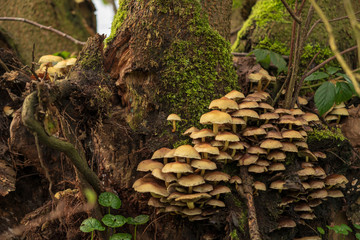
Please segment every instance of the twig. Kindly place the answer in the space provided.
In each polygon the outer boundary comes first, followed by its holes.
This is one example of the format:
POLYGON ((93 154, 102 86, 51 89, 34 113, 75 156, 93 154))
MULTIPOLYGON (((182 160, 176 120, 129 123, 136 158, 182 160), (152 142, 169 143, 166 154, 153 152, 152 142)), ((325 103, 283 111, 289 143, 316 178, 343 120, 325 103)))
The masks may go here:
MULTIPOLYGON (((255 55, 253 54, 241 52, 233 52, 231 54, 234 56, 243 57, 252 56, 250 57, 255 57, 255 55)), ((285 55, 282 55, 282 58, 286 60, 289 60, 289 56, 285 55)))
POLYGON ((65 33, 53 28, 50 26, 46 26, 30 20, 24 18, 12 17, 0 17, 0 21, 18 21, 23 22, 39 27, 40 29, 44 29, 55 33, 70 40, 76 44, 83 45, 85 45, 85 42, 80 41, 65 33))
POLYGON ((299 24, 301 24, 301 19, 297 16, 295 14, 291 8, 290 7, 285 0, 281 0, 283 4, 293 19, 299 24))
POLYGON ((148 224, 142 233, 141 236, 142 238, 142 236, 146 231, 151 224, 156 222, 158 220, 162 218, 163 218, 163 217, 168 215, 168 213, 165 214, 156 218, 148 224))
POLYGON ((305 71, 307 71, 313 63, 319 54, 320 54, 321 50, 319 50, 313 57, 310 62, 305 69, 305 71))
POLYGON ((6 72, 10 72, 9 68, 7 66, 2 60, 0 57, 0 64, 6 72))

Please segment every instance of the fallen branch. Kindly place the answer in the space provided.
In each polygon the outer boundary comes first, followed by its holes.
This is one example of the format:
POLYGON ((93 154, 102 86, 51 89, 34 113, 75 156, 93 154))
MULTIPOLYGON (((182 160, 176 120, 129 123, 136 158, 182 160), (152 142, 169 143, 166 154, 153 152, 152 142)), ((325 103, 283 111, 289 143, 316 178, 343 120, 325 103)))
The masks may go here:
POLYGON ((85 45, 85 42, 80 41, 65 33, 53 28, 50 26, 46 26, 30 20, 24 18, 12 17, 0 17, 0 21, 18 21, 23 22, 39 27, 40 29, 44 29, 55 33, 72 41, 76 44, 83 45, 85 45))

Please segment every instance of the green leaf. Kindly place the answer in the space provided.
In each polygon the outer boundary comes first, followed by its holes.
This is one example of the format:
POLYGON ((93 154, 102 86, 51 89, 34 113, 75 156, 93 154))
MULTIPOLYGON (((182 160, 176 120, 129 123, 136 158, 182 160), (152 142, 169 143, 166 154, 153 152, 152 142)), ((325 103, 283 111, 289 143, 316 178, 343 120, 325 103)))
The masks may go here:
POLYGON ((102 218, 102 221, 106 226, 114 228, 120 227, 124 225, 127 221, 125 217, 121 215, 117 215, 107 214, 102 218))
POLYGON ((89 219, 85 219, 81 224, 80 229, 82 232, 86 232, 86 233, 94 231, 94 230, 103 231, 105 230, 105 227, 102 226, 100 221, 94 218, 87 218, 89 219))
POLYGON ((345 82, 337 82, 336 85, 336 91, 335 102, 336 104, 340 104, 340 103, 348 100, 352 97, 353 93, 353 92, 349 84, 345 82))
POLYGON ((337 73, 336 76, 340 76, 344 78, 349 85, 353 92, 353 94, 357 95, 358 96, 357 92, 356 92, 353 84, 349 77, 345 74, 341 73, 337 73))
POLYGON ((149 221, 149 216, 147 215, 140 215, 134 218, 131 217, 127 218, 127 223, 130 224, 135 225, 139 225, 144 224, 149 221))
POLYGON ((330 82, 325 82, 316 90, 314 98, 315 104, 318 110, 320 115, 322 115, 330 109, 333 105, 335 101, 336 90, 335 89, 335 85, 330 82))
POLYGON ((332 66, 328 66, 326 69, 326 71, 329 75, 333 75, 334 74, 340 70, 341 70, 341 68, 332 66))
POLYGON ((121 201, 118 196, 113 193, 109 192, 103 192, 105 193, 101 193, 98 200, 100 205, 104 206, 105 207, 111 207, 114 209, 119 209, 121 206, 121 201))
POLYGON ((353 224, 353 225, 355 228, 360 230, 360 225, 356 224, 353 224))
POLYGON ((357 240, 360 240, 360 233, 356 233, 355 235, 357 240))
POLYGON ((63 52, 57 52, 52 55, 57 56, 59 56, 64 58, 65 59, 69 58, 71 53, 66 51, 61 51, 63 52))
POLYGON ((132 239, 132 235, 128 233, 118 233, 113 235, 108 239, 111 240, 130 240, 132 239))
POLYGON ((86 188, 84 191, 85 196, 89 204, 94 205, 96 203, 97 197, 97 196, 94 190, 86 188))
POLYGON ((321 227, 317 227, 318 232, 323 235, 324 233, 325 235, 325 230, 321 227))
POLYGON ((324 72, 318 72, 320 71, 316 72, 315 72, 310 75, 303 80, 306 81, 311 81, 324 79, 329 77, 329 75, 328 74, 324 72))
POLYGON ((253 52, 256 58, 256 61, 261 64, 264 68, 268 69, 269 68, 271 59, 270 58, 270 52, 269 50, 259 49, 255 49, 253 52))
POLYGON ((286 72, 287 70, 287 64, 286 62, 281 55, 271 51, 270 54, 270 59, 273 64, 278 68, 278 73, 282 72, 286 72))
POLYGON ((352 230, 349 226, 345 224, 341 224, 341 228, 347 231, 352 232, 352 230))

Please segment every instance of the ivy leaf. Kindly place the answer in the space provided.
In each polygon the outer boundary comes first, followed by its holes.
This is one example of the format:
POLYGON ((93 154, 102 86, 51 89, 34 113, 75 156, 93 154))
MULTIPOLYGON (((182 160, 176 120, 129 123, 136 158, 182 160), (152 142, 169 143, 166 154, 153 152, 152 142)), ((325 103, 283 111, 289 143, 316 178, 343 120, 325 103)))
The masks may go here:
POLYGON ((271 51, 270 54, 270 59, 273 64, 278 68, 278 73, 282 72, 286 72, 287 70, 287 64, 286 62, 280 54, 276 53, 271 51))
POLYGON ((113 228, 115 228, 123 226, 127 221, 125 217, 121 215, 117 215, 107 214, 102 218, 102 222, 107 226, 113 228))
POLYGON ((86 219, 81 223, 80 230, 87 233, 89 232, 93 232, 94 230, 103 231, 105 230, 105 227, 102 226, 100 221, 94 218, 90 218, 86 219))
POLYGON ((340 104, 340 103, 348 100, 352 97, 353 93, 353 92, 351 88, 348 83, 344 82, 337 82, 336 85, 336 91, 335 102, 336 104, 340 104))
POLYGON ((318 232, 323 235, 325 234, 325 230, 321 227, 317 227, 318 232))
POLYGON ((329 75, 333 75, 334 74, 340 70, 341 70, 341 68, 332 66, 328 66, 326 69, 326 71, 329 75))
POLYGON ((135 225, 139 225, 144 224, 149 221, 149 216, 147 215, 140 215, 134 218, 131 217, 127 218, 127 220, 128 224, 135 225))
POLYGON ((130 240, 132 239, 132 235, 128 233, 118 233, 113 235, 108 239, 111 240, 130 240))
POLYGON ((118 196, 113 193, 109 192, 103 192, 105 193, 101 193, 98 200, 99 204, 105 207, 111 207, 114 209, 119 209, 121 206, 121 201, 118 196))
POLYGON ((322 115, 330 109, 333 105, 335 101, 335 97, 336 93, 335 86, 333 83, 329 82, 324 82, 316 91, 314 96, 315 104, 320 114, 321 115, 322 115))
POLYGON ((311 81, 324 79, 329 77, 330 76, 326 73, 324 72, 320 72, 319 71, 315 72, 310 75, 303 80, 307 81, 311 81))

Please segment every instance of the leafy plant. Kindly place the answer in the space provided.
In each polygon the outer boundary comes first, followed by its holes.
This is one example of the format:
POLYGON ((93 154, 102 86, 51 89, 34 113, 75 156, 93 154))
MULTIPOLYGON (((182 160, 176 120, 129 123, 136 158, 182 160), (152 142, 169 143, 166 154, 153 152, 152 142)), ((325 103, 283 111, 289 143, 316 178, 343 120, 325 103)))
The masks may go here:
MULTIPOLYGON (((136 229, 137 225, 145 224, 149 219, 149 215, 140 215, 134 218, 131 217, 127 218, 121 215, 112 215, 110 212, 111 208, 115 210, 121 208, 121 201, 119 197, 113 193, 107 192, 103 192, 105 193, 101 193, 98 199, 99 204, 104 207, 107 207, 109 213, 104 216, 101 221, 106 226, 113 229, 114 233, 116 232, 116 228, 121 227, 127 223, 135 226, 134 235, 134 239, 136 239, 136 229)), ((84 232, 91 232, 92 234, 91 239, 93 239, 95 230, 102 231, 106 230, 100 221, 94 218, 88 218, 83 221, 79 229, 84 232)), ((110 240, 132 240, 132 235, 128 233, 117 233, 110 236, 110 240)), ((93 199, 93 197, 90 198, 93 199)))
POLYGON ((314 98, 315 104, 321 116, 325 113, 335 104, 339 104, 352 98, 353 95, 356 94, 354 87, 350 79, 346 75, 342 73, 337 72, 342 69, 336 67, 330 66, 326 68, 326 72, 317 71, 305 78, 305 81, 309 82, 312 81, 317 81, 327 79, 333 76, 338 77, 338 81, 327 81, 323 82, 317 90, 316 90, 314 98))
POLYGON ((255 49, 252 53, 255 55, 256 59, 257 62, 261 64, 264 68, 268 69, 271 62, 274 66, 278 67, 277 68, 278 73, 287 71, 287 64, 286 62, 281 55, 272 51, 264 49, 255 49))
MULTIPOLYGON (((336 233, 344 236, 348 236, 350 232, 354 232, 353 231, 349 226, 345 224, 340 224, 342 225, 328 226, 327 224, 327 228, 330 230, 332 230, 336 233)), ((325 230, 321 227, 317 227, 318 232, 322 235, 326 234, 325 233, 325 230)), ((356 233, 355 236, 357 240, 360 240, 360 233, 356 233)), ((359 230, 360 230, 360 225, 354 224, 354 227, 359 230)))
POLYGON ((135 225, 134 234, 134 239, 136 239, 136 229, 138 225, 146 224, 145 223, 149 221, 149 216, 147 215, 140 215, 134 218, 131 217, 127 218, 127 223, 130 224, 135 225))

